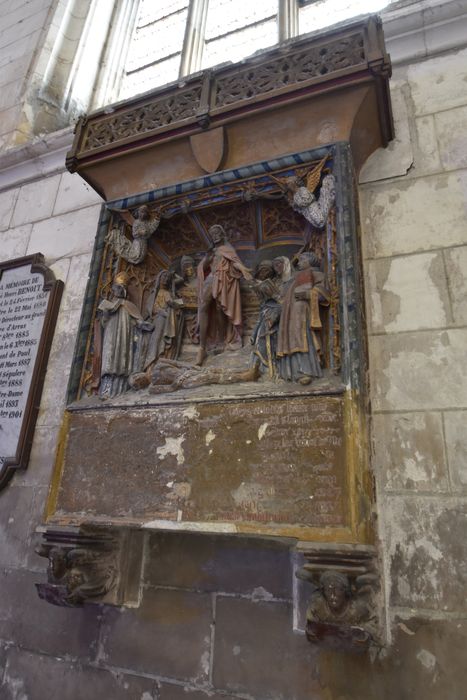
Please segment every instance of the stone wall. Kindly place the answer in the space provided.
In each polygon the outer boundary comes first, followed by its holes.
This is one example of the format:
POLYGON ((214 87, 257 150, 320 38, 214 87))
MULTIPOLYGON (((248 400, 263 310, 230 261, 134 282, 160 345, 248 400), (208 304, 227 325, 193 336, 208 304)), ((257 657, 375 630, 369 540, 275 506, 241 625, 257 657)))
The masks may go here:
POLYGON ((37 49, 48 22, 52 0, 0 0, 0 7, 0 147, 5 147, 25 142, 29 136, 28 115, 24 108, 24 100, 27 82, 30 78, 37 56, 37 49))
MULTIPOLYGON (((29 470, 15 476, 0 498, 0 700, 82 700, 96 697, 112 700, 190 700, 242 698, 252 700, 422 700, 461 700, 467 683, 464 657, 467 639, 465 514, 466 510, 467 416, 467 49, 460 46, 456 31, 465 37, 466 2, 402 2, 386 19, 389 46, 395 66, 392 87, 397 139, 387 150, 374 154, 361 175, 360 197, 370 358, 374 471, 377 485, 378 527, 385 570, 390 645, 379 652, 359 657, 315 652, 293 628, 293 566, 287 543, 176 534, 152 534, 147 542, 141 607, 123 610, 90 605, 81 610, 55 608, 38 599, 33 584, 45 579, 43 560, 34 554, 35 528, 41 523, 100 206, 98 197, 76 176, 63 172, 62 149, 72 140, 69 131, 3 157, 3 183, 17 183, 0 191, 0 258, 8 259, 40 251, 66 286, 49 364, 29 470), (458 13, 449 24, 447 6, 458 13)), ((4 0, 0 9, 11 11, 23 5, 4 0)))
MULTIPOLYGON (((374 447, 373 466, 377 480, 380 533, 386 555, 388 592, 391 614, 399 619, 410 618, 416 608, 426 620, 448 621, 465 617, 466 558, 467 486, 467 385, 466 360, 467 330, 467 49, 463 49, 409 65, 396 66, 392 81, 397 135, 387 154, 376 153, 365 166, 361 196, 369 344, 374 447)), ((434 677, 439 673, 435 654, 430 656, 434 677)))

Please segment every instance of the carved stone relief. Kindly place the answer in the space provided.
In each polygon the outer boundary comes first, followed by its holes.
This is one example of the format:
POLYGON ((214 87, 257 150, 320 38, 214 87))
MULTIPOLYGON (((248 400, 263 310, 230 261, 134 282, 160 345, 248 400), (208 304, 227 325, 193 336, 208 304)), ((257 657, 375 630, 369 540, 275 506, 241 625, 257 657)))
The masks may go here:
POLYGON ((375 553, 371 548, 353 547, 349 546, 317 549, 303 547, 306 562, 297 572, 297 577, 311 584, 311 592, 306 612, 306 625, 305 630, 308 641, 312 644, 323 648, 360 653, 367 650, 372 645, 380 644, 381 632, 379 622, 377 594, 379 590, 379 578, 376 572, 375 553))
POLYGON ((36 554, 48 559, 47 582, 35 584, 39 597, 48 602, 61 607, 79 607, 86 603, 104 603, 116 605, 138 603, 143 552, 143 534, 135 531, 123 530, 110 532, 106 527, 89 526, 81 528, 48 528, 44 536, 44 541, 36 547, 36 554))
POLYGON ((366 542, 370 498, 363 493, 365 459, 362 450, 359 393, 365 368, 356 334, 361 320, 352 229, 344 215, 350 210, 352 194, 348 147, 339 144, 225 172, 109 203, 99 230, 74 367, 57 468, 60 486, 50 495, 48 524, 107 522, 118 528, 129 522, 145 528, 265 534, 311 540, 366 542), (125 253, 135 250, 134 224, 144 203, 143 222, 149 222, 146 251, 139 262, 125 253), (107 234, 120 225, 118 237, 107 234))
POLYGON ((71 538, 67 542, 58 544, 44 543, 36 548, 37 555, 48 558, 47 583, 36 584, 39 596, 48 602, 63 607, 75 607, 90 601, 99 601, 116 586, 118 575, 118 559, 119 551, 117 539, 108 534, 100 533, 93 533, 93 537, 71 538), (85 540, 80 545, 80 539, 85 540))
POLYGON ((102 298, 98 304, 92 349, 93 381, 90 386, 105 400, 129 391, 150 388, 150 393, 162 393, 214 384, 233 384, 261 380, 291 382, 304 386, 323 376, 323 369, 329 369, 329 338, 327 317, 337 309, 331 308, 333 280, 329 279, 328 269, 332 253, 332 210, 335 200, 335 179, 326 163, 326 156, 303 172, 271 174, 269 187, 263 193, 251 180, 245 184, 240 201, 222 205, 215 190, 209 207, 197 208, 189 201, 165 202, 151 212, 147 206, 140 206, 133 215, 125 212, 125 219, 131 222, 131 230, 112 227, 105 240, 114 276, 102 288, 102 298), (133 296, 130 284, 136 270, 145 267, 150 252, 161 260, 161 265, 142 293, 133 296), (194 276, 188 281, 181 267, 181 257, 192 254, 194 276), (259 210, 262 214, 261 232, 256 227, 259 210), (189 288, 191 292, 189 305, 185 299, 189 288))
MULTIPOLYGON (((390 69, 378 20, 372 19, 251 57, 237 66, 225 65, 116 107, 113 113, 101 111, 79 122, 68 166, 103 184, 102 195, 115 198, 101 218, 72 372, 54 486, 47 508, 48 525, 106 523, 108 527, 267 535, 311 542, 372 542, 371 500, 365 448, 366 372, 357 229, 353 219, 355 187, 349 133, 363 134, 356 160, 392 136, 387 80, 390 69), (321 126, 345 92, 346 98, 332 137, 321 126), (130 163, 132 177, 116 178, 109 166, 112 158, 130 163), (359 105, 380 110, 375 129, 367 125, 375 116, 359 105)), ((309 557, 302 574, 313 582, 308 609, 308 637, 313 643, 363 649, 375 638, 372 569, 344 558, 321 557, 318 562, 309 557)), ((73 551, 92 549, 81 542, 66 547, 59 538, 59 548, 49 547, 50 579, 44 592, 68 603, 79 597, 107 601, 114 593, 111 558, 96 570, 93 556, 73 551), (75 577, 72 564, 82 556, 84 571, 75 577)))

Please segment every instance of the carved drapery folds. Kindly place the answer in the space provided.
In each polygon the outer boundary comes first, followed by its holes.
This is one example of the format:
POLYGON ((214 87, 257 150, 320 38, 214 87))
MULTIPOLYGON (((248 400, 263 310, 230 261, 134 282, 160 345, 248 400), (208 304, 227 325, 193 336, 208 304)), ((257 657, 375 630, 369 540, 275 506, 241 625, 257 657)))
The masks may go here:
POLYGON ((296 573, 297 577, 310 584, 310 593, 306 614, 306 625, 305 630, 308 641, 312 644, 322 648, 359 653, 366 651, 371 645, 379 645, 381 638, 379 615, 379 579, 375 557, 375 550, 371 547, 346 545, 325 547, 302 545, 299 549, 304 555, 305 563, 296 573))

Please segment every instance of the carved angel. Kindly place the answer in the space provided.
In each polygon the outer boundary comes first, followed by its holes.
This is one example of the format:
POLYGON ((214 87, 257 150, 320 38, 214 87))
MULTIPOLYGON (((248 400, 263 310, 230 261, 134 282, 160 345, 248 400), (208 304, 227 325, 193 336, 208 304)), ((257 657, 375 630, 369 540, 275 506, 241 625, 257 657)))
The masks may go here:
POLYGON ((80 604, 89 599, 103 597, 114 586, 116 579, 116 569, 113 554, 81 548, 69 550, 67 557, 68 566, 65 578, 68 594, 68 601, 72 604, 80 604))
POLYGON ((300 178, 295 177, 287 178, 286 185, 292 207, 295 211, 303 216, 310 223, 317 228, 322 228, 325 226, 329 212, 335 200, 335 179, 333 175, 329 173, 324 176, 321 187, 318 199, 312 190, 304 186, 300 178))
POLYGON ((142 262, 146 256, 148 245, 148 240, 158 227, 162 216, 160 212, 152 220, 147 205, 142 205, 136 210, 134 219, 129 213, 118 212, 132 226, 132 240, 128 239, 122 230, 114 227, 107 235, 105 240, 113 249, 116 254, 128 262, 134 264, 138 264, 142 262))
POLYGON ((47 573, 48 582, 44 584, 36 584, 40 596, 52 603, 61 606, 73 606, 80 605, 87 600, 102 597, 112 589, 116 581, 116 567, 113 553, 100 550, 96 551, 84 548, 70 548, 56 547, 42 544, 35 551, 40 555, 48 558, 49 562, 47 573))
MULTIPOLYGON (((327 646, 346 646, 356 649, 365 649, 377 635, 377 624, 376 615, 371 599, 377 585, 377 577, 373 574, 369 573, 356 577, 352 586, 348 576, 343 573, 333 570, 328 570, 321 574, 318 585, 311 597, 309 606, 307 610, 307 625, 306 630, 309 641, 316 643, 322 643, 327 646)), ((306 570, 306 565, 300 572, 299 577, 304 579, 313 581, 313 573, 306 570)))
POLYGON ((335 178, 329 171, 323 170, 329 156, 327 154, 317 165, 305 175, 306 185, 300 176, 295 175, 282 179, 270 176, 279 186, 292 208, 314 226, 319 229, 324 228, 331 208, 335 200, 335 178), (315 194, 323 173, 326 172, 322 180, 318 199, 315 194))

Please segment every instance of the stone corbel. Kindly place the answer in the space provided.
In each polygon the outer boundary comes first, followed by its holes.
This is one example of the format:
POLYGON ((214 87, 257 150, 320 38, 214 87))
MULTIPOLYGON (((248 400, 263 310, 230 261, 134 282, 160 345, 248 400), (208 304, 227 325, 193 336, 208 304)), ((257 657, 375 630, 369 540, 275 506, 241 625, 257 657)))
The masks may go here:
POLYGON ((111 605, 137 605, 139 601, 139 587, 142 559, 143 533, 124 530, 110 532, 104 528, 92 527, 80 528, 46 528, 43 534, 43 541, 36 549, 37 554, 48 559, 47 582, 35 584, 39 597, 52 604, 63 607, 79 607, 86 603, 103 603, 111 605))
POLYGON ((296 577, 312 585, 307 600, 305 633, 310 643, 321 648, 341 651, 361 653, 368 650, 370 646, 381 646, 381 636, 378 594, 379 586, 375 550, 372 546, 358 545, 323 545, 303 543, 298 545, 297 551, 303 555, 305 562, 296 572, 296 577))

